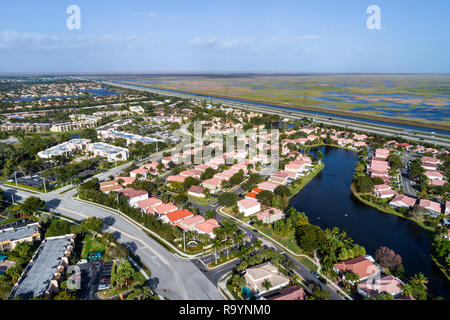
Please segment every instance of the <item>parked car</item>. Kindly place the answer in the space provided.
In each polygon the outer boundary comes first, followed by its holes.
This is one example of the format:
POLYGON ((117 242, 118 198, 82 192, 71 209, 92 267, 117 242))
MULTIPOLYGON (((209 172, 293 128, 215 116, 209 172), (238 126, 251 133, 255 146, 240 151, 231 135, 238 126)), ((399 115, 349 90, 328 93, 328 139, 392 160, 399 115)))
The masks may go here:
POLYGON ((99 285, 98 290, 101 291, 109 289, 110 286, 108 282, 108 284, 103 283, 99 285))
POLYGON ((319 279, 320 276, 315 272, 313 271, 311 271, 311 274, 317 279, 319 279))

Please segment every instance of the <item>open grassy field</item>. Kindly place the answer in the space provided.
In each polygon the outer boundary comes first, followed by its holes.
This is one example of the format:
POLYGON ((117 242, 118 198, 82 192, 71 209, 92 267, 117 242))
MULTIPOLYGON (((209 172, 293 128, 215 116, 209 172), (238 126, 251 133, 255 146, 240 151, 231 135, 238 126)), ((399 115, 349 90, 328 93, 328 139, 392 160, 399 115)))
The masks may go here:
POLYGON ((393 119, 415 119, 415 122, 422 122, 430 124, 439 124, 443 122, 447 122, 450 115, 450 75, 375 75, 353 74, 293 74, 275 75, 271 74, 183 75, 156 75, 134 74, 135 75, 105 76, 94 76, 108 80, 112 80, 152 87, 212 95, 222 97, 237 98, 250 101, 268 102, 311 110, 327 110, 332 113, 341 114, 356 111, 361 115, 385 117, 393 119))

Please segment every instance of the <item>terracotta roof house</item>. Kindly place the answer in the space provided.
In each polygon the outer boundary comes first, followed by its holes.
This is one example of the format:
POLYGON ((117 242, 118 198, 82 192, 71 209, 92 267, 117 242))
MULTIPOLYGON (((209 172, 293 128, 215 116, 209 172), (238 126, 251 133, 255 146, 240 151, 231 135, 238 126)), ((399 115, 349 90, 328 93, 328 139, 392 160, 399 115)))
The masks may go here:
POLYGON ((427 178, 433 180, 433 179, 442 180, 444 176, 440 171, 435 171, 429 170, 431 171, 426 171, 424 174, 427 178))
POLYGON ((261 205, 258 201, 251 199, 244 199, 237 202, 239 212, 244 213, 244 216, 248 216, 257 212, 261 210, 261 205))
POLYGON ((136 178, 134 177, 115 177, 114 180, 116 181, 123 180, 122 185, 125 186, 126 186, 133 183, 134 182, 136 178))
POLYGON ((208 168, 210 167, 205 164, 201 164, 196 166, 195 165, 195 169, 200 171, 203 172, 208 168))
POLYGON ((288 183, 288 182, 287 178, 283 178, 275 176, 271 176, 268 180, 268 182, 279 185, 287 185, 288 183))
POLYGON ((180 175, 188 177, 192 177, 198 179, 199 179, 202 173, 202 171, 194 169, 189 169, 191 170, 187 170, 180 172, 180 175))
POLYGON ((441 161, 439 159, 432 157, 427 156, 423 156, 421 159, 422 164, 433 164, 437 165, 441 164, 441 161))
POLYGON ((200 215, 194 215, 194 216, 187 218, 175 224, 177 226, 186 231, 194 231, 195 229, 195 225, 205 221, 204 217, 203 217, 200 215))
POLYGON ((433 180, 428 180, 428 184, 431 186, 443 186, 447 184, 448 182, 444 180, 432 179, 433 180))
POLYGON ((153 212, 157 213, 159 216, 178 210, 178 207, 174 205, 174 204, 170 202, 171 203, 164 203, 151 208, 155 211, 153 212))
POLYGON ((375 157, 380 158, 387 159, 389 155, 389 152, 391 152, 387 149, 376 149, 375 153, 375 157))
POLYGON ((446 201, 445 206, 445 213, 446 215, 450 214, 450 201, 446 201))
POLYGON ((162 204, 162 201, 159 199, 155 197, 150 197, 148 198, 137 202, 137 208, 139 208, 145 211, 149 208, 152 208, 158 205, 162 204))
POLYGON ((250 192, 244 195, 245 199, 250 199, 254 200, 258 199, 256 197, 257 193, 255 192, 250 192))
MULTIPOLYGON (((102 183, 100 183, 100 191, 101 191, 106 194, 108 194, 112 191, 114 191, 118 192, 118 191, 123 189, 123 187, 116 181, 112 181, 116 183, 114 184, 112 184, 104 185, 102 187, 102 183)), ((109 180, 108 182, 110 182, 109 180)))
POLYGON ((391 275, 387 275, 379 278, 370 279, 359 283, 358 288, 358 292, 362 295, 367 297, 383 293, 388 293, 395 297, 400 295, 402 292, 401 286, 403 285, 403 282, 399 279, 391 275))
POLYGON ((305 292, 304 292, 303 288, 302 288, 295 285, 280 290, 277 292, 271 293, 261 297, 264 300, 305 300, 306 296, 305 292))
POLYGON ((146 169, 142 167, 131 171, 130 173, 130 177, 136 177, 137 179, 137 175, 141 175, 145 180, 147 177, 147 169, 146 169))
POLYGON ((381 184, 383 185, 376 185, 374 186, 374 190, 373 192, 374 196, 378 197, 383 199, 388 198, 394 197, 396 194, 397 193, 393 190, 392 190, 390 186, 385 184, 381 184))
POLYGON ((188 195, 190 195, 196 197, 204 198, 206 196, 203 194, 204 188, 201 188, 203 187, 192 185, 188 190, 188 195))
POLYGON ((148 198, 148 192, 144 190, 138 190, 131 188, 126 188, 118 191, 119 194, 124 196, 128 198, 128 202, 130 206, 135 207, 136 207, 137 203, 138 202, 144 200, 148 198))
POLYGON ((416 199, 414 198, 403 195, 398 195, 389 203, 391 207, 398 208, 408 208, 412 207, 416 203, 416 199))
POLYGON ((215 238, 215 233, 214 235, 213 230, 216 228, 220 228, 220 226, 217 220, 215 219, 209 219, 205 221, 199 223, 194 226, 195 230, 196 231, 201 234, 208 234, 211 238, 215 238))
POLYGON ((258 295, 261 295, 267 292, 274 290, 279 289, 288 285, 290 281, 287 277, 282 274, 276 267, 269 262, 266 262, 261 264, 250 267, 245 270, 246 272, 244 276, 246 283, 247 287, 258 295), (262 284, 267 281, 270 283, 270 288, 267 290, 262 284))
POLYGON ((278 184, 275 184, 270 182, 264 181, 266 182, 259 183, 257 186, 258 188, 272 192, 278 187, 278 184))
POLYGON ((353 259, 338 263, 334 264, 334 268, 337 273, 343 275, 345 278, 345 273, 352 272, 358 275, 360 281, 367 279, 376 275, 380 273, 380 270, 373 263, 373 259, 369 256, 362 256, 353 259))
POLYGON ((142 166, 146 169, 152 171, 156 171, 159 163, 155 161, 154 162, 148 163, 142 166))
POLYGON ((187 177, 188 176, 176 175, 170 175, 172 176, 168 176, 166 180, 167 183, 172 182, 184 182, 184 181, 187 177))
POLYGON ((162 216, 163 221, 167 223, 173 224, 178 223, 187 218, 193 217, 194 215, 192 212, 187 209, 185 209, 179 210, 181 209, 167 213, 167 214, 162 216))
POLYGON ((292 163, 293 162, 286 164, 284 168, 285 171, 291 171, 289 172, 299 173, 305 170, 305 168, 304 164, 292 163))
POLYGON ((205 180, 201 183, 203 187, 204 187, 210 190, 211 193, 215 193, 221 190, 222 189, 221 182, 223 180, 214 177, 213 178, 206 180, 205 180))
POLYGON ((283 218, 285 215, 282 211, 276 208, 270 208, 259 212, 253 215, 257 217, 258 221, 259 220, 266 224, 272 223, 283 218))
POLYGON ((100 187, 100 189, 103 187, 108 187, 118 185, 120 184, 116 181, 118 180, 109 180, 111 181, 107 181, 101 182, 99 183, 100 187))
POLYGON ((433 201, 425 199, 421 199, 419 203, 419 206, 425 209, 427 209, 429 214, 433 216, 438 216, 441 212, 441 207, 440 203, 433 201))

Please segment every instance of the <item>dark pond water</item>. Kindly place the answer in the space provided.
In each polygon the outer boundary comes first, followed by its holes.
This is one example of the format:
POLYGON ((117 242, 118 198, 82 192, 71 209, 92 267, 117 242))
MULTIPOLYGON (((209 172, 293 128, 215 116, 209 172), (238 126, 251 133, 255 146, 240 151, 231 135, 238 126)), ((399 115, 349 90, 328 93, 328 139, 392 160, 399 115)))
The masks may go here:
POLYGON ((356 152, 330 147, 325 147, 320 149, 325 155, 324 159, 325 167, 302 191, 291 199, 290 204, 298 210, 307 214, 310 222, 324 228, 331 228, 335 226, 344 231, 356 242, 365 247, 368 254, 374 256, 376 250, 381 246, 387 246, 402 256, 405 269, 408 276, 421 272, 429 279, 428 289, 435 295, 450 299, 450 286, 443 277, 438 268, 434 266, 430 257, 430 245, 427 233, 412 221, 400 218, 396 216, 382 212, 361 203, 353 196, 350 189, 354 168, 358 160, 356 152))

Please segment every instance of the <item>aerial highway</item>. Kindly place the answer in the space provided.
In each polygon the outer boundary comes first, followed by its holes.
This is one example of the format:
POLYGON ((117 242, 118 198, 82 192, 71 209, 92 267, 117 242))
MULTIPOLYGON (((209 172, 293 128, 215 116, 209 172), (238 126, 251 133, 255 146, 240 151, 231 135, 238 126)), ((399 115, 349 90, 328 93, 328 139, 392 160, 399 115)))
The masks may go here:
MULTIPOLYGON (((305 117, 310 118, 317 122, 337 126, 353 129, 386 136, 399 137, 420 143, 427 143, 439 146, 450 147, 450 133, 441 133, 427 132, 414 129, 408 130, 400 126, 396 126, 394 123, 386 124, 373 124, 363 120, 357 120, 343 119, 332 115, 328 116, 321 115, 302 111, 301 109, 297 110, 280 110, 280 108, 264 106, 241 102, 236 102, 214 97, 204 97, 193 94, 183 93, 128 84, 105 81, 99 81, 104 84, 124 88, 155 93, 168 96, 173 96, 183 98, 201 100, 206 100, 212 103, 220 103, 224 106, 243 109, 251 111, 280 115, 281 117, 293 119, 300 119, 305 117)), ((93 79, 77 78, 84 80, 91 80, 93 79)))

